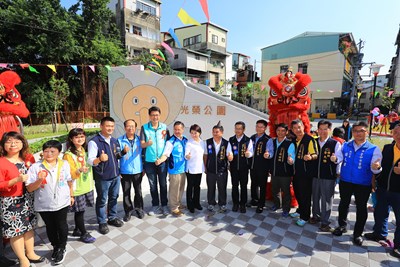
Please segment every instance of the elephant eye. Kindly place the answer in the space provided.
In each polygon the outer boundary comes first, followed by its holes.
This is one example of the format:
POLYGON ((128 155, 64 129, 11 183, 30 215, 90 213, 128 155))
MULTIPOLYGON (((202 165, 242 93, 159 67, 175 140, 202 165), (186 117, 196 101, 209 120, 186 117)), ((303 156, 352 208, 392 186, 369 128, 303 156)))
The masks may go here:
POLYGON ((139 101, 138 97, 134 97, 132 101, 134 105, 136 105, 140 102, 139 101))
POLYGON ((270 91, 270 95, 274 97, 278 96, 277 95, 277 94, 272 88, 270 91))
POLYGON ((306 87, 305 86, 299 94, 299 96, 303 96, 307 95, 308 91, 308 88, 306 87))
POLYGON ((156 105, 157 103, 157 98, 156 97, 152 97, 150 100, 150 104, 152 105, 156 105))

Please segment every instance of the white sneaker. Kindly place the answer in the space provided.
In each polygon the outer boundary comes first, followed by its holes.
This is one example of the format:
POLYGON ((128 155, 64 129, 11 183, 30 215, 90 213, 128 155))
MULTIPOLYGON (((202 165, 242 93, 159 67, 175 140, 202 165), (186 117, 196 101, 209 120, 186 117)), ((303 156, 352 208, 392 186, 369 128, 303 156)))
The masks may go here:
POLYGON ((168 206, 165 206, 161 207, 161 213, 165 216, 169 215, 170 213, 169 207, 168 206))
POLYGON ((219 212, 221 213, 225 213, 226 211, 227 210, 225 205, 222 205, 220 208, 219 212))
POLYGON ((152 208, 148 213, 149 216, 154 216, 156 214, 160 214, 161 212, 161 207, 157 206, 153 206, 152 208))
POLYGON ((208 211, 213 212, 215 208, 214 207, 213 205, 209 205, 208 207, 208 211))

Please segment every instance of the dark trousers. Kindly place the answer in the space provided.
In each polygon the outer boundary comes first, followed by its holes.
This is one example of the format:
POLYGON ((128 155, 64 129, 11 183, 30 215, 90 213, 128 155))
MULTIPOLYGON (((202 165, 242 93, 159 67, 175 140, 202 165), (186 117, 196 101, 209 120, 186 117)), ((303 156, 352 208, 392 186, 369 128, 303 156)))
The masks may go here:
POLYGON ((266 186, 268 175, 268 170, 263 168, 259 169, 255 168, 257 169, 252 169, 250 172, 252 181, 251 186, 251 195, 252 201, 254 200, 258 201, 258 207, 264 207, 265 205, 266 193, 266 186), (257 197, 258 198, 253 198, 253 197, 257 197), (254 184, 254 189, 253 187, 254 184))
POLYGON ((259 200, 259 195, 257 179, 257 173, 255 169, 250 169, 250 179, 251 181, 250 188, 251 202, 258 202, 259 200))
POLYGON ((45 223, 46 227, 46 232, 49 240, 54 249, 58 248, 61 249, 65 249, 67 241, 68 233, 67 215, 68 211, 68 206, 57 211, 39 212, 40 215, 45 223))
POLYGON ((358 237, 362 235, 367 218, 368 214, 367 208, 367 204, 371 191, 371 186, 362 185, 346 182, 341 180, 339 184, 340 197, 339 210, 339 217, 338 222, 340 226, 347 226, 347 218, 351 197, 354 193, 355 198, 356 208, 356 220, 353 233, 354 238, 358 237))
POLYGON ((218 193, 218 204, 219 206, 226 205, 227 199, 227 175, 228 177, 227 171, 223 173, 216 174, 212 173, 207 173, 206 179, 208 188, 207 193, 208 204, 211 205, 215 205, 217 204, 215 199, 216 187, 217 185, 218 193))
POLYGON ((291 177, 279 176, 271 176, 272 191, 274 206, 279 209, 281 206, 283 211, 288 212, 290 211, 291 200, 290 185, 291 181, 291 177), (283 196, 281 196, 281 191, 283 194, 283 196), (280 199, 282 198, 282 204, 280 200, 280 199))
POLYGON ((245 205, 247 201, 247 192, 248 176, 248 172, 249 174, 248 168, 243 168, 238 170, 234 168, 231 168, 230 173, 231 171, 232 191, 232 198, 233 204, 239 205, 245 205), (240 186, 240 199, 239 196, 239 184, 240 186))
POLYGON ((186 173, 187 179, 187 184, 186 195, 187 205, 188 209, 193 209, 201 206, 200 203, 200 187, 202 175, 202 173, 196 174, 194 174, 186 173))
POLYGON ((377 203, 374 211, 374 215, 375 223, 373 228, 374 232, 378 236, 387 237, 388 233, 388 219, 390 211, 390 207, 392 208, 395 215, 396 223, 396 227, 394 235, 394 248, 400 248, 400 193, 396 192, 390 192, 386 191, 386 188, 378 188, 376 192, 377 199, 377 203))
POLYGON ((133 183, 134 193, 134 208, 141 209, 143 209, 143 199, 141 186, 142 178, 142 173, 137 173, 139 174, 121 174, 122 178, 121 182, 123 191, 123 205, 125 213, 127 213, 133 210, 133 208, 131 196, 131 188, 133 183))
POLYGON ((144 167, 146 174, 148 178, 150 188, 150 192, 152 199, 152 206, 157 208, 160 204, 163 206, 168 206, 167 183, 167 173, 168 167, 167 162, 164 162, 157 166, 156 166, 154 162, 145 162, 144 167), (160 194, 158 191, 158 184, 160 188, 160 194))
POLYGON ((300 219, 307 221, 310 219, 311 211, 312 183, 313 179, 312 177, 298 176, 295 175, 293 178, 293 187, 296 199, 297 199, 298 203, 298 207, 297 211, 300 215, 300 219))

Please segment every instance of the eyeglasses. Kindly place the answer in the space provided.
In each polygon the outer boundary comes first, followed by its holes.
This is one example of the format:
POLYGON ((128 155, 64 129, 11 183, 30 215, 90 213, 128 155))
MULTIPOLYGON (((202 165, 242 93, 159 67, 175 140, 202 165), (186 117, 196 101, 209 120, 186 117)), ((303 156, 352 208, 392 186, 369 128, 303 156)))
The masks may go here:
POLYGON ((9 140, 4 143, 8 145, 17 144, 22 144, 22 141, 18 140, 9 140))

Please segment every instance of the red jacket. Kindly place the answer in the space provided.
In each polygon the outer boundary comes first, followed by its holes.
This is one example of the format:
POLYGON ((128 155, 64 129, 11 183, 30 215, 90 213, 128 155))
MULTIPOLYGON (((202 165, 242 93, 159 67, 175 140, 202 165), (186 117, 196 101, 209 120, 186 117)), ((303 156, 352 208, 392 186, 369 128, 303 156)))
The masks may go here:
MULTIPOLYGON (((19 171, 15 164, 12 163, 4 157, 0 157, 0 196, 4 197, 17 196, 22 196, 24 186, 22 182, 19 182, 12 186, 13 187, 8 187, 8 185, 9 181, 19 176, 19 171)), ((33 163, 35 162, 35 161, 32 155, 28 155, 26 161, 27 165, 32 165, 27 162, 33 163)))

